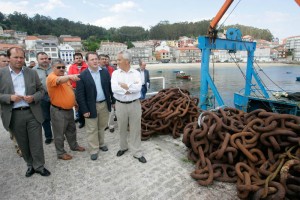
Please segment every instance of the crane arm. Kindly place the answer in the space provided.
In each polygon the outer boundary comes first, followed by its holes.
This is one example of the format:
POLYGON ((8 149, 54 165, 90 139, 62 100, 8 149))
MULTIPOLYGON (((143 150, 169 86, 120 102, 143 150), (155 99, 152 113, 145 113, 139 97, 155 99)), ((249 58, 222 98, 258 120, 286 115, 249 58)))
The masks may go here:
POLYGON ((300 0, 295 0, 298 5, 300 6, 300 0))
MULTIPOLYGON (((235 0, 226 0, 225 2, 214 18, 210 23, 210 25, 208 29, 208 33, 207 34, 211 41, 215 41, 215 40, 217 36, 217 32, 216 27, 218 23, 221 19, 230 6, 233 2, 235 0)), ((300 0, 296 0, 299 1, 300 1, 300 0)))

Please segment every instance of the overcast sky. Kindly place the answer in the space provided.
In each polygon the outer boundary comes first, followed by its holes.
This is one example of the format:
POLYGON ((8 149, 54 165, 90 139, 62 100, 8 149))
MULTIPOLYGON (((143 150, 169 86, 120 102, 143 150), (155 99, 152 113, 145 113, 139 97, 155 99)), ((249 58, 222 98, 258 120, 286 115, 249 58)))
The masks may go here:
MULTIPOLYGON (((171 23, 180 22, 191 22, 212 19, 226 0, 42 0, 0 0, 0 11, 5 14, 9 14, 17 11, 32 17, 37 13, 55 19, 59 17, 66 18, 72 21, 92 24, 106 28, 126 26, 141 26, 147 29, 166 19, 171 23)), ((295 0, 235 0, 221 21, 221 24, 236 5, 238 5, 226 21, 224 25, 237 24, 235 23, 264 29, 269 29, 274 36, 283 39, 290 36, 300 35, 300 7, 296 4, 295 0)))

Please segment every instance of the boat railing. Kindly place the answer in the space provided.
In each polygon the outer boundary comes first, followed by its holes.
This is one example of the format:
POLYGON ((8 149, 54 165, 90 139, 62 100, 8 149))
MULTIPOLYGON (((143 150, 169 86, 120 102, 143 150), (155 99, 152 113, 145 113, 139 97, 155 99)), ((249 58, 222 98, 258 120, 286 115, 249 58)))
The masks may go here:
MULTIPOLYGON (((161 78, 162 82, 162 89, 165 89, 165 77, 151 77, 150 80, 160 80, 161 78)), ((147 92, 146 95, 154 95, 158 93, 158 91, 153 91, 155 92, 147 92)))
MULTIPOLYGON (((257 88, 252 88, 251 90, 251 94, 250 96, 262 99, 276 100, 279 101, 290 102, 292 103, 297 101, 286 99, 285 96, 288 92, 289 91, 281 91, 269 89, 266 89, 266 91, 269 95, 269 98, 264 97, 262 94, 262 90, 257 88)), ((245 89, 243 88, 237 93, 242 94, 244 94, 243 93, 245 89)))

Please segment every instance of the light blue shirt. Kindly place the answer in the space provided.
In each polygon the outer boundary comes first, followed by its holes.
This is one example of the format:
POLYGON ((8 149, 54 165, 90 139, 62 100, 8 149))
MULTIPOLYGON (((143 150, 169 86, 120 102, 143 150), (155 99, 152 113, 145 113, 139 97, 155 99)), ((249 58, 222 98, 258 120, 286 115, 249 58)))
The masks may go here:
POLYGON ((96 72, 92 70, 89 68, 88 68, 92 76, 96 86, 97 94, 96 101, 102 101, 106 99, 103 91, 101 81, 100 70, 102 70, 101 66, 100 68, 99 66, 98 69, 96 72))
MULTIPOLYGON (((12 80, 14 88, 15 94, 17 95, 26 96, 25 84, 23 72, 23 67, 19 74, 16 73, 9 67, 12 80)), ((28 107, 29 105, 26 101, 22 100, 18 102, 14 102, 13 108, 24 107, 28 107)))
POLYGON ((47 92, 46 79, 49 74, 52 73, 53 70, 51 66, 49 65, 47 69, 45 69, 42 67, 40 67, 39 65, 32 68, 32 69, 36 71, 37 72, 43 86, 46 92, 47 92))

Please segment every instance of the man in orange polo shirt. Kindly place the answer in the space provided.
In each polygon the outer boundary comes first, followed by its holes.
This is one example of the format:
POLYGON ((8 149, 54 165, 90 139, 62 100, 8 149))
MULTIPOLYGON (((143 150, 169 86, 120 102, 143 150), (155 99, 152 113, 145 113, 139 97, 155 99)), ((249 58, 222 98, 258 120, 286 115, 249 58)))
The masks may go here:
POLYGON ((79 81, 78 74, 70 75, 64 75, 66 68, 64 62, 60 59, 56 59, 52 61, 53 73, 49 74, 46 81, 47 85, 48 92, 51 102, 50 114, 51 114, 52 127, 54 135, 54 140, 57 154, 58 158, 64 160, 69 160, 73 157, 65 152, 64 147, 64 138, 66 138, 69 144, 71 150, 76 151, 85 151, 85 149, 78 145, 76 137, 76 127, 74 119, 74 113, 73 108, 76 104, 74 92, 70 83, 70 80, 75 81, 79 81))

